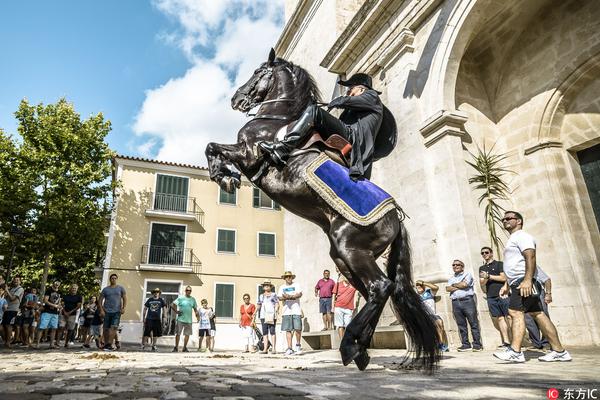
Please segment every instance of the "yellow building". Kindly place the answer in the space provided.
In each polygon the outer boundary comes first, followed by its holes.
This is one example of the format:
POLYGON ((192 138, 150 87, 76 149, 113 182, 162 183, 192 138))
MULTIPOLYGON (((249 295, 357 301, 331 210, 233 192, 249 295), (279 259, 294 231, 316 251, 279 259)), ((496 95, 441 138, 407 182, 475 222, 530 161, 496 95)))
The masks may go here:
MULTIPOLYGON (((277 204, 246 180, 233 196, 224 192, 210 178, 206 168, 124 156, 114 158, 114 178, 120 182, 110 227, 102 283, 102 287, 107 286, 109 274, 118 274, 118 283, 126 289, 128 298, 126 310, 122 318, 122 341, 137 342, 141 339, 143 303, 152 289, 158 287, 169 304, 189 285, 196 300, 207 299, 217 314, 216 348, 240 348, 242 341, 238 325, 240 308, 243 293, 249 293, 254 304, 261 284, 265 279, 271 279, 277 286, 284 269, 282 212, 277 204)), ((174 330, 174 315, 169 311, 161 342, 172 344, 171 336, 174 330)), ((197 329, 194 329, 193 343, 197 339, 197 329)))

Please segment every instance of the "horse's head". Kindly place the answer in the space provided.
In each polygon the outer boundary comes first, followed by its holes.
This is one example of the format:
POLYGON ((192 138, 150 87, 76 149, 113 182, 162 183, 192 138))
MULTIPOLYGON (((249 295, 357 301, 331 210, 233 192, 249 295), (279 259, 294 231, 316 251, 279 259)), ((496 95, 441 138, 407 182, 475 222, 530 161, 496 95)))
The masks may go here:
POLYGON ((247 112, 259 103, 266 99, 268 93, 273 84, 274 79, 275 57, 275 51, 271 49, 267 62, 261 64, 247 82, 238 89, 230 101, 233 109, 243 112, 247 112))

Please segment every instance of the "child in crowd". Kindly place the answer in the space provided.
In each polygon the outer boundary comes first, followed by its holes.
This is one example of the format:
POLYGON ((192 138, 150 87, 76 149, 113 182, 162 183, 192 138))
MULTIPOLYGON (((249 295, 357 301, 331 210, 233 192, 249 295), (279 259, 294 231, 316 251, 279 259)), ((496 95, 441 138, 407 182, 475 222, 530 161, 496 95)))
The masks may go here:
POLYGON ((200 316, 199 323, 199 342, 198 351, 203 352, 207 351, 211 352, 211 327, 210 320, 214 315, 213 309, 208 307, 208 301, 205 299, 201 299, 201 306, 198 310, 200 316), (206 348, 202 348, 202 344, 206 337, 206 348))

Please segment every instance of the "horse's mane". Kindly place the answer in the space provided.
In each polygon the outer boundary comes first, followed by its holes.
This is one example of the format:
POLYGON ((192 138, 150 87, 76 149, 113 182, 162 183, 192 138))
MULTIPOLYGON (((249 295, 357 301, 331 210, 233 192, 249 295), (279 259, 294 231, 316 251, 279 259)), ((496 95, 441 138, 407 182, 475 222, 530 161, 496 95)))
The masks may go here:
POLYGON ((278 64, 282 64, 290 69, 295 76, 296 84, 288 95, 291 98, 298 99, 291 111, 293 118, 297 118, 305 109, 310 103, 321 102, 321 93, 313 77, 303 68, 281 58, 278 58, 274 61, 278 64))

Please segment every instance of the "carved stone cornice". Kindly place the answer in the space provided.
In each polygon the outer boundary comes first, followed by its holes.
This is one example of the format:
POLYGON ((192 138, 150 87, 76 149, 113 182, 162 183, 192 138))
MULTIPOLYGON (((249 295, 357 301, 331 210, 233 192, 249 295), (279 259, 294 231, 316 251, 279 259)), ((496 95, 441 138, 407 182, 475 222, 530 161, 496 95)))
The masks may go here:
POLYGON ((532 145, 527 146, 524 151, 524 155, 529 155, 540 150, 548 148, 561 148, 563 147, 563 143, 559 141, 558 141, 544 140, 546 141, 541 141, 532 145))
POLYGON ((323 0, 300 0, 294 11, 285 26, 275 46, 276 54, 280 57, 287 59, 295 47, 315 13, 321 4, 323 0))
POLYGON ((427 17, 436 10, 442 0, 366 0, 362 6, 328 52, 320 64, 332 73, 343 74, 349 72, 358 61, 363 60, 357 69, 371 72, 381 67, 379 63, 385 61, 386 66, 398 58, 398 54, 394 53, 394 49, 403 53, 415 50, 412 46, 412 37, 409 33, 415 32, 427 17))
POLYGON ((452 111, 446 110, 441 110, 426 120, 420 130, 421 135, 424 137, 424 143, 426 147, 429 147, 442 138, 447 135, 462 137, 466 135, 464 125, 468 119, 468 117, 466 113, 456 110, 452 111))

